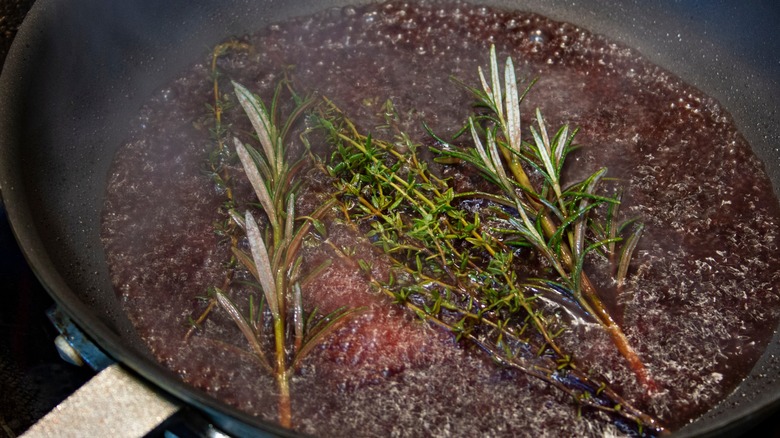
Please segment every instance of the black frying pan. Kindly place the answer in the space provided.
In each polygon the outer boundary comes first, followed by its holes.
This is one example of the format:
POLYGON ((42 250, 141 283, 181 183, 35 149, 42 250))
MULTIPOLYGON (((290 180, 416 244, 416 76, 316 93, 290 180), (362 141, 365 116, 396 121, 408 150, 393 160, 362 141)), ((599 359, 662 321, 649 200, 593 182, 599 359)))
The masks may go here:
MULTIPOLYGON (((9 217, 21 247, 40 280, 66 312, 109 354, 169 393, 208 412, 227 431, 242 434, 254 428, 280 433, 275 427, 262 424, 185 385, 153 360, 115 300, 99 237, 99 222, 105 179, 116 149, 127 135, 130 121, 150 94, 221 39, 254 31, 265 23, 355 1, 220 0, 215 2, 184 0, 155 1, 39 0, 31 11, 10 52, 0 82, 0 185, 9 217)), ((614 0, 553 4, 540 0, 485 2, 508 8, 532 10, 555 19, 572 22, 640 50, 650 60, 665 67, 726 105, 759 157, 766 163, 777 194, 780 183, 780 115, 776 114, 780 93, 780 48, 775 27, 780 15, 773 1, 735 2, 690 1, 656 6, 638 0, 625 3, 614 0)), ((780 342, 777 335, 755 369, 730 400, 678 433, 682 436, 727 432, 780 405, 780 342)))

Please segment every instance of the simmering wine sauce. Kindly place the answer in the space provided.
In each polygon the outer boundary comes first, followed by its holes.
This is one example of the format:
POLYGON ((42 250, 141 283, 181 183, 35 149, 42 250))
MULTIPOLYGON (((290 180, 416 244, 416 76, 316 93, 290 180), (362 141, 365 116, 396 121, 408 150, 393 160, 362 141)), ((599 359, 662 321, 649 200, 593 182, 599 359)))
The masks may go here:
MULTIPOLYGON (((392 2, 356 8, 350 7, 279 23, 242 38, 253 49, 229 51, 218 60, 223 93, 232 92, 227 79, 237 80, 270 102, 274 87, 286 72, 299 92, 328 96, 366 131, 383 124, 382 103, 392 100, 408 133, 419 143, 432 144, 420 122, 443 135, 455 133, 472 111, 473 98, 450 77, 478 86, 477 66, 487 66, 489 44, 496 44, 500 60, 511 55, 524 84, 539 77, 522 106, 524 126, 529 126, 535 108, 540 108, 551 128, 565 123, 582 128, 576 140, 583 147, 571 155, 567 177, 574 181, 604 166, 625 190, 622 212, 645 222, 646 228, 631 267, 630 282, 618 294, 607 275, 593 275, 605 301, 660 388, 649 397, 598 325, 576 324, 560 341, 585 368, 606 377, 623 396, 675 429, 703 413, 729 393, 749 371, 770 338, 780 315, 779 206, 762 166, 722 105, 630 49, 579 27, 529 13, 505 11, 462 3, 392 2)), ((214 144, 209 132, 214 120, 204 105, 214 103, 210 54, 157 92, 139 114, 132 136, 117 154, 107 187, 102 235, 115 287, 132 322, 155 356, 183 380, 244 411, 270 421, 276 421, 275 381, 258 363, 235 324, 217 307, 193 335, 186 338, 190 320, 204 312, 208 287, 223 285, 230 247, 215 231, 215 223, 226 219, 220 209, 226 195, 204 171, 214 144)), ((343 326, 310 355, 292 381, 295 430, 323 436, 570 436, 632 433, 588 411, 581 417, 571 400, 545 384, 496 365, 486 357, 373 293, 356 266, 338 260, 303 291, 306 307, 328 312, 341 306, 366 306, 367 310, 343 326)), ((328 234, 333 244, 351 247, 380 266, 385 262, 368 242, 333 221, 328 234)), ((309 168, 297 211, 308 212, 331 191, 328 181, 309 168)), ((223 115, 228 130, 248 140, 249 125, 237 106, 223 115)), ((236 164, 230 184, 244 209, 253 195, 236 164)), ((303 251, 308 264, 333 257, 327 249, 312 243, 303 251)), ((251 288, 237 285, 229 292, 240 308, 245 308, 251 288)), ((301 154, 301 146, 293 138, 291 154, 301 154)), ((594 257, 591 268, 598 273, 601 261, 594 257)))

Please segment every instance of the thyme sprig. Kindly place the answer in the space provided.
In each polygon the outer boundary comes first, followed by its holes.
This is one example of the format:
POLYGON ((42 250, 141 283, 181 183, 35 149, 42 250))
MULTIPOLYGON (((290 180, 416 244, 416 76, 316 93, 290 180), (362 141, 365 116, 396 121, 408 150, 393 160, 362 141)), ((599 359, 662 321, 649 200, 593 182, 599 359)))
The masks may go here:
MULTIPOLYGON (((579 403, 637 423, 639 427, 658 432, 664 430, 656 419, 634 407, 609 388, 606 381, 581 370, 573 358, 557 342, 567 323, 554 306, 544 306, 544 298, 553 296, 560 300, 575 300, 582 314, 596 319, 612 336, 617 348, 643 383, 650 382, 640 360, 604 307, 584 271, 586 255, 593 251, 613 248, 622 240, 611 224, 594 226, 598 218, 592 213, 603 206, 615 216, 618 199, 597 193, 606 170, 600 170, 581 182, 565 186, 560 178, 565 158, 573 148, 573 136, 565 125, 551 139, 540 111, 536 110, 536 127, 531 128, 533 143, 521 139, 519 108, 522 97, 518 92, 511 58, 506 63, 504 87, 507 92, 502 94, 495 51, 491 49, 491 85, 480 69, 481 90, 472 90, 490 114, 468 119, 467 128, 474 145, 463 150, 431 133, 445 147, 435 150, 445 162, 462 161, 479 170, 496 190, 490 192, 456 193, 448 181, 436 175, 418 155, 418 146, 400 133, 393 143, 362 134, 343 112, 329 101, 316 120, 328 134, 334 150, 326 169, 335 178, 339 204, 348 222, 361 231, 388 255, 395 268, 387 278, 379 278, 374 268, 361 259, 357 262, 373 286, 424 319, 480 347, 497 362, 543 380, 573 397, 579 403), (551 268, 553 274, 543 278, 522 278, 522 262, 517 246, 534 248, 551 268), (526 172, 526 166, 543 181, 537 190, 526 172), (482 205, 475 213, 463 206, 468 199, 482 205)), ((621 263, 627 264, 639 233, 627 239, 631 247, 624 250, 621 263)))
MULTIPOLYGON (((232 105, 232 100, 229 95, 221 93, 220 84, 221 75, 218 66, 218 62, 221 57, 230 52, 251 50, 251 45, 237 40, 229 40, 214 47, 211 53, 209 77, 212 87, 212 103, 205 105, 208 111, 207 119, 211 126, 208 130, 214 146, 209 154, 205 171, 212 181, 224 194, 225 199, 220 210, 223 214, 236 206, 230 181, 231 177, 228 166, 231 156, 229 149, 225 146, 228 135, 228 130, 223 122, 223 115, 232 105)), ((190 327, 184 336, 185 342, 201 327, 217 304, 216 296, 212 292, 206 297, 207 305, 197 318, 190 318, 190 327)), ((235 246, 238 238, 235 223, 226 215, 226 219, 215 224, 215 233, 235 246)), ((233 269, 228 269, 221 288, 226 289, 232 280, 233 274, 233 269)))

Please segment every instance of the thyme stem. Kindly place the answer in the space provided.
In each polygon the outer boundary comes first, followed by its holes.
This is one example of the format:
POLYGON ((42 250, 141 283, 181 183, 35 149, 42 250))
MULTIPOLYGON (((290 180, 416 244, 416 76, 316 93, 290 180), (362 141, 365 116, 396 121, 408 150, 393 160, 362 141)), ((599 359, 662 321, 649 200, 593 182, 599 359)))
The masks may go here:
MULTIPOLYGON (((374 287, 426 320, 478 345, 497 361, 542 379, 574 397, 579 404, 583 397, 605 397, 594 406, 657 431, 663 430, 657 419, 627 404, 618 394, 593 381, 558 344, 557 338, 565 329, 556 315, 537 304, 537 289, 570 296, 607 331, 620 354, 649 394, 657 389, 642 361, 605 307, 583 266, 588 252, 605 245, 613 245, 621 239, 614 234, 599 240, 588 240, 599 233, 586 227, 597 219, 588 214, 602 205, 615 204, 620 200, 597 194, 596 188, 606 170, 599 170, 587 179, 564 188, 560 176, 574 137, 564 125, 555 136, 549 136, 541 112, 536 112, 537 128, 531 127, 533 143, 520 139, 518 106, 521 100, 513 74, 505 71, 505 85, 500 87, 495 49, 491 49, 491 85, 480 69, 481 90, 472 89, 482 104, 493 111, 489 116, 469 119, 466 131, 470 131, 474 146, 463 150, 435 136, 446 148, 436 151, 446 163, 465 162, 480 171, 497 192, 454 193, 448 181, 437 178, 417 157, 415 145, 408 141, 400 152, 393 143, 361 134, 347 116, 328 99, 316 117, 335 149, 327 171, 337 179, 337 196, 346 219, 384 250, 397 271, 405 275, 382 282, 373 276, 371 265, 358 263, 374 287), (524 281, 517 277, 515 251, 507 242, 535 248, 552 269, 551 278, 524 281), (493 205, 473 213, 473 219, 455 203, 471 198, 486 200, 493 205), (533 351, 546 366, 523 358, 523 351, 533 351), (570 376, 590 389, 583 391, 567 380, 570 376), (525 166, 534 172, 534 180, 542 180, 540 189, 531 180, 525 166), (484 228, 483 221, 503 225, 484 228)), ((625 276, 628 251, 618 272, 625 276)), ((506 70, 514 69, 510 58, 506 70)))

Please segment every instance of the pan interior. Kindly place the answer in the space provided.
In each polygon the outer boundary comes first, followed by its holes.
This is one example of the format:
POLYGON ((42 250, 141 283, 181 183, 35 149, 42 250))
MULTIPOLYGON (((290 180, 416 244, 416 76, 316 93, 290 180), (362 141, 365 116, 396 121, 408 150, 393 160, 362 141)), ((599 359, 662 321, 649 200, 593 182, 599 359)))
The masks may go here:
MULTIPOLYGON (((224 36, 248 33, 268 23, 348 2, 204 2, 174 1, 162 3, 147 1, 117 3, 85 0, 77 4, 40 0, 32 11, 11 52, 2 79, 2 156, 3 169, 0 178, 4 199, 17 236, 37 274, 59 302, 113 355, 142 369, 146 377, 163 375, 162 369, 151 362, 146 349, 119 306, 110 283, 99 235, 100 217, 108 169, 117 148, 126 137, 130 121, 149 95, 224 36)), ((777 194, 780 183, 777 118, 772 103, 778 101, 778 63, 768 64, 761 55, 771 42, 771 32, 751 38, 761 43, 737 54, 725 41, 732 41, 712 28, 723 22, 723 16, 709 15, 703 1, 664 7, 647 5, 642 2, 580 2, 560 8, 543 2, 510 3, 512 8, 533 10, 557 19, 573 22, 639 49, 652 60, 674 72, 725 104, 760 158, 765 162, 777 194)), ((744 386, 746 394, 764 404, 776 403, 777 385, 771 386, 757 376, 777 370, 770 357, 778 357, 778 342, 775 338, 759 365, 763 371, 755 373, 744 386)), ((728 401, 724 410, 713 411, 711 422, 725 422, 755 410, 753 405, 728 401)), ((724 27, 748 35, 761 27, 724 27)), ((765 22, 767 15, 743 14, 744 19, 765 22)), ((758 13, 766 6, 760 3, 752 10, 758 13)), ((169 377, 154 377, 167 385, 169 377)))

